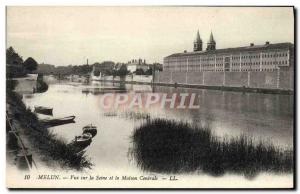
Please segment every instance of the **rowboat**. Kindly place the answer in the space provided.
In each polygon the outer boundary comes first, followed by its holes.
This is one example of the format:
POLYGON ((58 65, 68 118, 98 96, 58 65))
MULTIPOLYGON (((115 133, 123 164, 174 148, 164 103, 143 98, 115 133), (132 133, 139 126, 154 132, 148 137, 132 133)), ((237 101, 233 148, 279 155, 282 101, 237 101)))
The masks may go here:
POLYGON ((92 125, 91 123, 90 125, 84 126, 82 130, 83 130, 83 134, 88 133, 90 133, 92 136, 93 138, 97 133, 97 127, 92 125))
POLYGON ((75 120, 75 116, 69 116, 67 117, 60 118, 50 119, 43 119, 39 121, 44 125, 49 126, 54 126, 66 124, 71 123, 75 123, 74 118, 75 120))
POLYGON ((72 141, 69 145, 81 148, 83 148, 83 149, 91 144, 92 140, 92 134, 88 133, 85 133, 79 136, 75 136, 75 139, 73 140, 72 141))
POLYGON ((40 106, 35 106, 34 108, 36 109, 33 111, 40 114, 51 115, 53 114, 53 108, 40 106))

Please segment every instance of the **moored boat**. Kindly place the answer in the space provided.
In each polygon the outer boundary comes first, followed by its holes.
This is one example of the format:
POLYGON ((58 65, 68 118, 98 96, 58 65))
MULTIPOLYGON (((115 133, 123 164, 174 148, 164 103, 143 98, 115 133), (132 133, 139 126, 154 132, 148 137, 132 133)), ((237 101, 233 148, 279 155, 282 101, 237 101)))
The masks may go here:
POLYGON ((61 118, 50 119, 46 119, 40 120, 41 123, 48 126, 54 126, 66 124, 71 123, 75 123, 74 118, 75 120, 75 116, 70 116, 61 118))
POLYGON ((34 112, 41 114, 49 115, 53 115, 53 108, 40 106, 35 106, 34 112))
POLYGON ((71 141, 73 142, 70 143, 70 145, 78 147, 84 148, 90 145, 92 141, 92 134, 89 133, 85 133, 79 136, 75 136, 75 139, 71 141))
POLYGON ((90 133, 92 136, 93 138, 97 133, 97 127, 92 125, 91 123, 90 125, 84 126, 82 130, 83 130, 83 134, 88 133, 90 133))

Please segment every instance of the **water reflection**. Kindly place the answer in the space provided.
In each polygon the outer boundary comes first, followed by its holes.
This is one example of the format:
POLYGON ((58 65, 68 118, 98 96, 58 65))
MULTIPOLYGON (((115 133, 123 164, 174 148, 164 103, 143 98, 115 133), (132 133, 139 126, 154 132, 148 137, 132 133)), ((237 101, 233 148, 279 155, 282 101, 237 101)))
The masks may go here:
POLYGON ((275 145, 292 146, 293 142, 293 96, 289 95, 275 95, 269 94, 247 93, 234 92, 211 90, 187 89, 180 88, 156 87, 155 92, 179 92, 198 93, 198 102, 201 107, 197 110, 176 110, 168 112, 168 118, 180 118, 177 120, 183 120, 185 119, 196 124, 199 122, 211 124, 212 130, 218 135, 224 135, 229 134, 233 136, 237 136, 241 134, 247 134, 256 138, 271 139, 275 145))

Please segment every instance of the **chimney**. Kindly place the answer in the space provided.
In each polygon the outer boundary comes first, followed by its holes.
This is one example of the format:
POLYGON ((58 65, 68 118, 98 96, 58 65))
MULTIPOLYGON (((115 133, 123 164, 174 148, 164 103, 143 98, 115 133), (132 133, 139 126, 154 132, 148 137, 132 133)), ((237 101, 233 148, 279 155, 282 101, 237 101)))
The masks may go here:
POLYGON ((250 43, 250 46, 253 47, 254 45, 254 43, 250 43))
POLYGON ((265 44, 268 45, 271 43, 268 41, 267 40, 265 44))

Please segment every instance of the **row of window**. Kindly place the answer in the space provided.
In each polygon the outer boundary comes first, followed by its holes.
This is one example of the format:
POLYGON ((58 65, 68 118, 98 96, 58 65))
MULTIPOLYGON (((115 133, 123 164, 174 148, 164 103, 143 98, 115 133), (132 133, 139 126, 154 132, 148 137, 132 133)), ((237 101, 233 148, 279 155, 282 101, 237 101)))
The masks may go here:
MULTIPOLYGON (((275 71, 278 69, 272 68, 265 68, 263 69, 241 69, 242 70, 236 69, 231 69, 231 72, 242 72, 257 71, 275 71)), ((227 70, 222 69, 218 69, 214 70, 210 69, 204 69, 201 71, 206 71, 219 72, 223 72, 227 70)), ((230 71, 229 69, 226 71, 230 71)))
MULTIPOLYGON (((279 64, 280 65, 285 65, 289 63, 286 61, 262 61, 262 65, 275 65, 279 64)), ((243 64, 250 65, 260 65, 260 62, 254 62, 248 63, 242 62, 241 65, 245 65, 243 64)), ((238 66, 241 64, 239 63, 232 63, 233 66, 238 66)))
MULTIPOLYGON (((262 58, 266 58, 281 57, 286 57, 289 55, 286 53, 263 53, 262 56, 262 58)), ((241 56, 241 59, 258 59, 260 58, 260 54, 255 54, 257 55, 245 55, 241 56)), ((240 56, 233 56, 232 59, 236 60, 240 59, 240 56)))
MULTIPOLYGON (((280 65, 284 65, 288 64, 288 61, 286 60, 282 60, 284 61, 261 61, 262 65, 273 65, 271 64, 275 65, 279 64, 280 65)), ((251 62, 241 62, 241 65, 242 64, 246 63, 248 64, 259 65, 260 63, 260 61, 253 61, 251 62)), ((240 62, 232 62, 232 65, 239 65, 240 63, 240 62)), ((215 63, 206 64, 208 63, 204 64, 202 64, 203 66, 208 65, 214 65, 215 63)), ((172 63, 167 62, 164 64, 166 64, 165 66, 172 64, 172 63)), ((222 63, 218 63, 215 65, 219 66, 217 65, 223 65, 223 61, 222 63)), ((193 64, 195 64, 195 63, 189 63, 188 62, 189 66, 193 64)), ((182 64, 185 65, 187 64, 185 61, 184 63, 180 63, 182 64)), ((179 63, 177 62, 174 64, 181 64, 179 63)), ((196 65, 197 64, 199 63, 196 63, 196 65)))
MULTIPOLYGON (((281 53, 262 53, 262 58, 266 58, 281 57, 287 57, 288 55, 288 53, 287 52, 283 52, 281 53)), ((235 60, 239 60, 241 56, 241 59, 258 59, 260 58, 260 54, 254 54, 256 55, 250 54, 249 55, 245 55, 239 56, 241 55, 236 55, 232 56, 232 59, 235 60)), ((219 57, 211 56, 213 57, 201 57, 201 61, 213 61, 217 60, 219 61, 223 61, 223 56, 219 57)), ((169 62, 184 61, 188 60, 186 59, 188 58, 182 59, 176 59, 172 58, 174 59, 168 59, 169 62)), ((194 58, 190 60, 198 60, 194 58)), ((198 61, 200 58, 199 56, 199 58, 198 61)))
POLYGON ((274 68, 267 68, 259 69, 255 68, 257 69, 231 69, 232 72, 238 72, 243 71, 241 72, 255 71, 274 71, 278 69, 274 68))
MULTIPOLYGON (((199 66, 190 66, 188 70, 186 67, 187 66, 179 66, 175 67, 165 67, 164 70, 172 70, 187 71, 185 70, 192 71, 194 69, 230 69, 229 65, 227 68, 223 68, 223 66, 220 67, 208 66, 200 68, 199 66)), ((241 65, 243 66, 232 66, 231 69, 260 69, 260 66, 250 66, 246 64, 241 65)), ((276 69, 276 67, 272 66, 268 67, 262 67, 262 69, 267 68, 272 68, 276 69)))
MULTIPOLYGON (((228 71, 235 72, 241 72, 256 71, 274 71, 278 69, 274 68, 264 68, 260 69, 258 68, 254 68, 248 69, 250 68, 247 68, 243 69, 225 69, 227 70, 223 69, 200 69, 202 70, 198 69, 194 69, 194 71, 201 71, 199 72, 205 71, 220 72, 228 71)), ((177 72, 181 72, 179 69, 178 71, 174 71, 177 72)), ((184 69, 182 72, 186 72, 184 69)))
MULTIPOLYGON (((288 63, 288 61, 286 60, 284 61, 262 61, 261 64, 264 65, 287 65, 288 63)), ((232 66, 247 65, 260 65, 260 62, 242 62, 241 64, 239 63, 232 63, 232 66)), ((209 66, 213 66, 216 64, 201 64, 203 65, 196 64, 193 64, 189 65, 189 67, 194 66, 200 66, 205 67, 209 66)), ((186 66, 186 64, 176 65, 168 65, 170 64, 164 66, 166 67, 164 68, 168 68, 172 66, 186 66)), ((216 65, 217 67, 222 66, 224 65, 221 63, 217 63, 216 65)))

